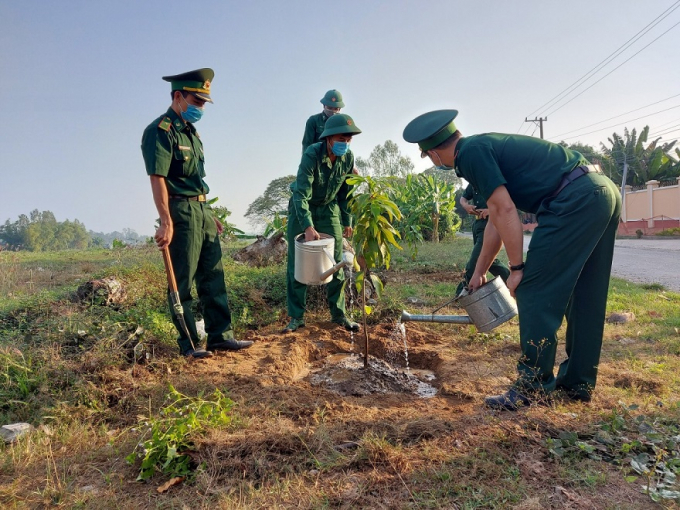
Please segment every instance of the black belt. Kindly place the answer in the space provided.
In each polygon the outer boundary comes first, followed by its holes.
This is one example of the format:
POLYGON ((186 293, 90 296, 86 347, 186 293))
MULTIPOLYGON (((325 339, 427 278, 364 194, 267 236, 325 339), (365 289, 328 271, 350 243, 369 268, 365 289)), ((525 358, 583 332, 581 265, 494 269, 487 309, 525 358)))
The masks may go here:
POLYGON ((175 195, 169 195, 169 199, 172 200, 197 201, 200 202, 206 202, 206 195, 189 196, 175 195))
POLYGON ((563 177, 559 185, 553 193, 548 196, 548 198, 554 198, 567 186, 580 177, 588 173, 602 173, 598 165, 583 165, 575 168, 568 174, 563 177))

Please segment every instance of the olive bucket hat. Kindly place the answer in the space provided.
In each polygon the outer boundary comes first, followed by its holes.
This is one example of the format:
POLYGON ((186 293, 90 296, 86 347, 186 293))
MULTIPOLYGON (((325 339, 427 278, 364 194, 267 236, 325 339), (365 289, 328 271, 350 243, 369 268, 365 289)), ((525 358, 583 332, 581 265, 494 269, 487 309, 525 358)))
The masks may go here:
POLYGON ((345 107, 345 103, 343 101, 342 95, 337 89, 333 89, 326 92, 324 96, 320 101, 323 105, 328 107, 339 108, 345 107))
POLYGON ((324 130, 320 136, 321 139, 325 138, 332 135, 341 134, 350 134, 354 135, 359 134, 362 132, 355 124, 352 118, 346 114, 336 114, 328 119, 325 124, 324 130))

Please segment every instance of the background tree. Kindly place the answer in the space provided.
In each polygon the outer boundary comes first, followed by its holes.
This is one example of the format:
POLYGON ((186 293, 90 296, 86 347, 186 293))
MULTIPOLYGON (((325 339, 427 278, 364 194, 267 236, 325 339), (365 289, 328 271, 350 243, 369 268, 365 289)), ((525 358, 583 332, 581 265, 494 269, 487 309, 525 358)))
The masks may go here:
MULTIPOLYGON (((601 144, 603 154, 611 159, 613 163, 609 169, 608 174, 618 185, 622 186, 624 163, 628 165, 626 184, 633 186, 643 186, 648 180, 670 180, 680 176, 680 163, 669 155, 675 145, 675 141, 659 145, 660 137, 645 146, 648 140, 649 126, 645 126, 638 136, 635 129, 629 130, 625 127, 623 137, 614 132, 608 140, 610 147, 601 144)), ((680 157, 680 151, 675 149, 676 156, 680 157)))
POLYGON ((464 181, 456 175, 455 171, 441 170, 437 170, 435 166, 432 166, 422 172, 422 175, 428 176, 430 175, 434 176, 439 180, 443 182, 452 186, 457 190, 466 188, 463 184, 464 181))
POLYGON ((79 220, 58 222, 51 211, 41 211, 34 209, 28 216, 20 215, 18 220, 12 223, 8 219, 0 229, 0 239, 5 244, 14 249, 25 249, 31 251, 51 251, 69 249, 83 249, 88 246, 90 237, 84 225, 79 220))
POLYGON ((416 245, 426 239, 437 243, 446 235, 455 232, 460 224, 460 219, 455 212, 455 186, 441 180, 435 175, 416 174, 407 176, 403 183, 394 180, 392 195, 402 214, 402 219, 397 225, 403 237, 414 250, 414 256, 417 252, 416 245))
POLYGON ((248 218, 252 226, 257 227, 266 225, 274 220, 276 216, 287 216, 288 203, 291 196, 290 185, 297 177, 294 175, 288 175, 273 180, 269 184, 263 194, 254 200, 249 206, 244 216, 248 218))
POLYGON ((365 176, 384 177, 400 177, 404 178, 409 174, 413 173, 414 165, 410 158, 402 155, 396 143, 388 139, 383 145, 377 145, 373 150, 367 160, 357 157, 355 163, 359 169, 361 174, 365 176))

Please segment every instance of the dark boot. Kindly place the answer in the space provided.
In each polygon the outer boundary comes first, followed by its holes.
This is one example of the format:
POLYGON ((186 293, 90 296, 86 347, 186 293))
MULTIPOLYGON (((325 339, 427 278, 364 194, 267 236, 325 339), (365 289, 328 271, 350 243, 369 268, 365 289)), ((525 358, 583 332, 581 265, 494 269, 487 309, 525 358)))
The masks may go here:
POLYGON ((519 392, 516 388, 511 388, 505 393, 500 395, 492 396, 485 398, 485 405, 492 409, 500 410, 515 411, 522 407, 527 407, 531 405, 532 399, 528 396, 519 392))
POLYGON ((346 330, 355 332, 359 331, 360 327, 359 324, 350 320, 345 316, 341 316, 343 317, 331 319, 333 323, 343 326, 346 330))
POLYGON ((212 352, 207 351, 199 348, 195 349, 190 348, 181 354, 186 357, 191 357, 197 359, 205 358, 209 358, 213 356, 212 352))
POLYGON ((243 349, 250 347, 254 343, 251 341, 241 341, 233 339, 225 339, 224 341, 208 343, 207 350, 211 352, 218 351, 235 351, 243 349))

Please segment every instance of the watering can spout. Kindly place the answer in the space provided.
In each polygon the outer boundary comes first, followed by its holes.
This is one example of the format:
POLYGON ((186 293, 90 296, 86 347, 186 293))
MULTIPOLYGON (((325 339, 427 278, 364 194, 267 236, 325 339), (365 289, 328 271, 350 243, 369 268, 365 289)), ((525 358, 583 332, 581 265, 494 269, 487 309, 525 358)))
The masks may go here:
POLYGON ((401 322, 433 322, 440 323, 463 324, 473 324, 473 323, 470 317, 466 315, 419 315, 411 314, 404 310, 403 309, 401 317, 401 322))
POLYGON ((320 280, 324 280, 344 267, 352 267, 354 261, 354 257, 352 253, 348 251, 344 251, 342 256, 343 260, 321 274, 320 280))

